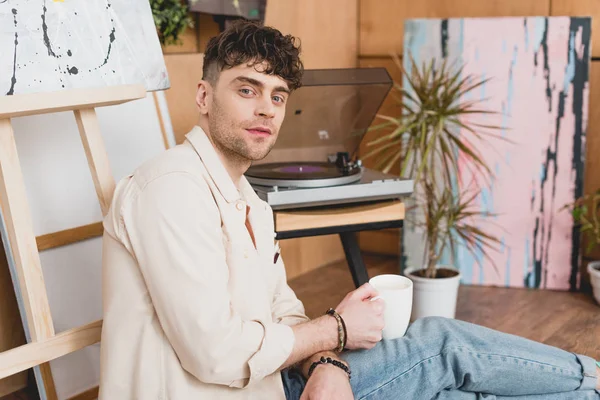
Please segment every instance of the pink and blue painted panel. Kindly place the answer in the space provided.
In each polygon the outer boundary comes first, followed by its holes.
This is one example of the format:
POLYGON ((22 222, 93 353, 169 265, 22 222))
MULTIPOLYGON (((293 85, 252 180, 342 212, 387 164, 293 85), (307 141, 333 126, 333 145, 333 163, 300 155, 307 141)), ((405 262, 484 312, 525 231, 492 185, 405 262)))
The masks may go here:
MULTIPOLYGON (((461 270, 464 284, 473 284, 565 290, 579 287, 579 236, 570 215, 560 208, 582 194, 585 146, 588 112, 591 24, 590 18, 550 17, 509 18, 425 19, 405 21, 404 66, 409 69, 409 54, 418 62, 447 59, 465 66, 464 73, 492 79, 468 95, 465 100, 482 99, 481 107, 499 113, 485 118, 478 117, 477 122, 503 127, 496 133, 509 140, 492 140, 478 149, 495 175, 491 185, 483 186, 476 200, 482 209, 496 214, 492 222, 478 221, 483 227, 502 240, 499 252, 488 252, 494 262, 486 261, 482 254, 471 255, 466 249, 460 249, 454 262, 461 270)), ((464 165, 456 182, 472 182, 478 180, 464 165)), ((405 242, 418 233, 407 229, 405 242)))

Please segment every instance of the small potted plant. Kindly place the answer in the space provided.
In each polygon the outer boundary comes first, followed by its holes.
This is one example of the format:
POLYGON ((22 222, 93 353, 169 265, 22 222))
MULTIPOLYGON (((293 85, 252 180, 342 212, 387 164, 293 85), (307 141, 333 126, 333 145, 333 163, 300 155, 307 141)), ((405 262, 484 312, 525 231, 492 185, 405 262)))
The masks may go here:
POLYGON ((189 13, 189 8, 186 2, 179 0, 150 0, 150 4, 154 21, 158 34, 160 42, 164 50, 169 46, 177 46, 182 44, 181 37, 188 28, 194 28, 194 23, 193 19, 189 13))
MULTIPOLYGON (((600 188, 593 193, 581 197, 563 208, 569 209, 574 219, 575 224, 579 227, 581 234, 585 237, 587 244, 585 251, 589 256, 594 250, 600 250, 600 188)), ((598 304, 600 304, 600 261, 596 260, 588 263, 587 270, 589 274, 594 296, 598 304)))
POLYGON ((449 67, 445 59, 439 66, 433 61, 418 67, 411 56, 411 70, 408 74, 396 56, 395 61, 404 78, 404 87, 396 83, 393 88, 400 93, 402 110, 398 116, 377 115, 385 122, 370 129, 386 133, 366 145, 373 148, 363 158, 378 157, 377 167, 388 173, 395 163, 400 163, 400 175, 414 180, 415 188, 413 197, 409 201, 404 229, 420 228, 423 233, 424 256, 422 265, 408 265, 404 273, 414 282, 413 319, 434 315, 454 318, 461 270, 451 265, 439 265, 444 253, 449 251, 454 264, 457 246, 464 246, 472 253, 481 252, 487 257, 487 251, 499 244, 499 240, 484 230, 482 222, 489 215, 478 206, 476 201, 482 185, 489 183, 492 176, 490 169, 479 155, 477 145, 483 144, 488 137, 497 137, 491 131, 499 128, 474 122, 474 116, 494 113, 477 107, 478 101, 465 101, 463 96, 487 82, 472 76, 464 76, 463 67, 449 67), (475 179, 467 183, 461 181, 460 168, 468 168, 475 179))

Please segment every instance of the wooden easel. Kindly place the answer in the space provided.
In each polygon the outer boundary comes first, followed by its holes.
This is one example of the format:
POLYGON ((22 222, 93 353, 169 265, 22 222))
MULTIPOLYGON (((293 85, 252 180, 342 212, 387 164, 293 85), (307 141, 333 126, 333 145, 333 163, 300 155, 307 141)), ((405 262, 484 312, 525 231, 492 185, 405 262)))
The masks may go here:
POLYGON ((25 322, 28 339, 28 344, 0 353, 0 379, 7 377, 33 367, 39 367, 46 391, 46 395, 49 400, 57 399, 49 361, 76 351, 100 341, 102 320, 55 334, 37 245, 13 132, 10 118, 73 110, 75 116, 102 212, 106 216, 114 192, 115 184, 100 131, 95 108, 119 104, 146 97, 146 89, 141 85, 126 85, 105 88, 72 90, 48 93, 8 96, 0 97, 0 204, 5 220, 16 275, 22 298, 22 318, 25 322))

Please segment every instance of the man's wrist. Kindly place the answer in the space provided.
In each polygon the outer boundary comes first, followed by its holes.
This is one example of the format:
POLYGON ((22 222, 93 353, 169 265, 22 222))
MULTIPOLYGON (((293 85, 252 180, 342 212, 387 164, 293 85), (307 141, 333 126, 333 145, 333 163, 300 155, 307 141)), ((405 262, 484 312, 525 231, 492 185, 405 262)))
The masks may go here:
POLYGON ((327 339, 326 344, 325 351, 332 351, 337 348, 338 348, 339 344, 338 325, 336 319, 328 315, 326 315, 321 317, 326 333, 326 337, 327 339))
MULTIPOLYGON (((323 357, 327 358, 328 357, 341 362, 347 366, 347 363, 339 358, 334 352, 330 351, 326 351, 317 353, 310 357, 305 360, 302 365, 302 373, 306 380, 309 378, 309 370, 311 366, 314 362, 317 362, 323 357)), ((336 369, 338 367, 332 366, 336 369)), ((323 366, 319 366, 320 369, 323 366)))

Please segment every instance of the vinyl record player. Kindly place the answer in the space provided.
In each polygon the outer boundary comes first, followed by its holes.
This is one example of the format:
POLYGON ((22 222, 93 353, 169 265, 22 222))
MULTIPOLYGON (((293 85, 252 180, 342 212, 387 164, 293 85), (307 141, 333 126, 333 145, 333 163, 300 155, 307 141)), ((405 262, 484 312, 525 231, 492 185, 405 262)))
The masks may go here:
POLYGON ((401 198, 410 195, 413 190, 413 181, 365 168, 358 156, 359 145, 382 103, 392 87, 393 82, 385 68, 354 68, 340 69, 305 70, 302 86, 291 95, 286 106, 286 115, 276 143, 267 157, 251 166, 245 175, 257 194, 275 210, 306 207, 366 202, 380 200, 401 198))

